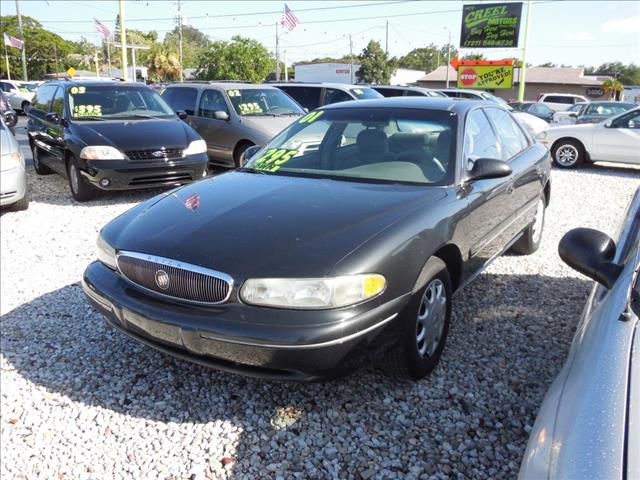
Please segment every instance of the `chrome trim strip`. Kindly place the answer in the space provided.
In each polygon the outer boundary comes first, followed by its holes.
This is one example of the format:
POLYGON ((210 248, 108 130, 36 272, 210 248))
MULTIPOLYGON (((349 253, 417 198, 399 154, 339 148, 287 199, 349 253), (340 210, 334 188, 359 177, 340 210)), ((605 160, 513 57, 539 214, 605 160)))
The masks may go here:
POLYGON ((389 322, 398 316, 398 312, 389 317, 365 329, 347 336, 324 342, 309 344, 296 344, 292 345, 288 344, 269 344, 243 341, 219 337, 205 333, 200 333, 200 337, 210 340, 243 345, 267 348, 290 349, 297 349, 320 348, 340 344, 362 336, 379 327, 389 322))
POLYGON ((118 267, 117 271, 124 279, 133 285, 148 292, 155 295, 184 303, 205 306, 218 305, 227 302, 231 295, 234 284, 233 278, 228 274, 196 265, 153 255, 121 250, 116 253, 116 263, 118 267), (194 301, 161 293, 143 286, 127 277, 120 269, 118 260, 121 256, 134 258, 163 265, 197 273, 208 276, 213 277, 226 282, 229 286, 227 294, 225 298, 218 302, 204 302, 194 301))

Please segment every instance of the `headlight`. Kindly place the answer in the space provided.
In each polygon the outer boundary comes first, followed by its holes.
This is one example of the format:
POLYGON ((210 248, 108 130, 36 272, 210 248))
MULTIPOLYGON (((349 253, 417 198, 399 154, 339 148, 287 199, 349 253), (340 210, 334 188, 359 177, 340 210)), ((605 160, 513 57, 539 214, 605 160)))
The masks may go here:
POLYGON ((191 142, 187 148, 183 151, 184 156, 206 153, 207 151, 207 146, 205 140, 199 139, 201 140, 196 140, 191 142))
POLYGON ((122 152, 115 148, 110 146, 88 146, 83 148, 80 154, 80 158, 87 160, 124 160, 124 156, 122 152))
POLYGON ((15 168, 21 165, 23 161, 20 153, 16 152, 5 154, 0 156, 0 164, 2 171, 3 171, 15 168))
POLYGON ((101 235, 98 235, 97 242, 97 254, 98 260, 113 270, 117 269, 116 257, 116 253, 115 249, 106 242, 101 235))
POLYGON ((313 278, 297 279, 278 278, 268 279, 249 279, 243 285, 240 292, 240 297, 245 303, 249 304, 281 308, 306 309, 325 309, 341 307, 355 304, 380 294, 386 286, 386 279, 380 274, 360 274, 353 275, 312 279, 313 278))

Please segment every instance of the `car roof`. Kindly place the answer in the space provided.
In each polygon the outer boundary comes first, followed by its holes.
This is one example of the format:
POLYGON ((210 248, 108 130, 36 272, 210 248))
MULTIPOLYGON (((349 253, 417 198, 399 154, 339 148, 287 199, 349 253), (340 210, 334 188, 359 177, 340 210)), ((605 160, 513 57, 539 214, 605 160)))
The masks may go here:
POLYGON ((183 87, 202 88, 212 87, 230 90, 235 89, 253 89, 276 88, 266 84, 257 84, 238 82, 218 82, 212 81, 210 82, 205 81, 201 82, 192 82, 176 83, 167 85, 167 88, 183 87))
POLYGON ((62 79, 56 80, 48 81, 41 85, 50 85, 73 86, 99 86, 112 85, 128 87, 143 87, 147 88, 149 87, 145 84, 137 82, 129 82, 106 80, 66 80, 62 79))
POLYGON ((543 93, 540 95, 545 96, 551 95, 558 96, 568 96, 572 97, 585 98, 583 95, 568 93, 543 93))
POLYGON ((312 82, 276 82, 272 83, 268 83, 267 85, 280 86, 301 86, 322 87, 340 89, 367 88, 372 88, 368 85, 359 85, 355 84, 335 83, 312 82))
POLYGON ((329 109, 368 108, 406 108, 436 110, 447 110, 459 114, 463 114, 473 108, 484 106, 501 108, 496 102, 458 98, 442 97, 403 97, 389 97, 383 98, 341 102, 323 106, 322 110, 329 109))
MULTIPOLYGON (((630 102, 623 102, 611 100, 609 101, 597 101, 589 102, 589 105, 610 104, 619 105, 625 105, 635 107, 636 105, 630 102)), ((586 103, 588 102, 584 102, 582 103, 586 103)))
POLYGON ((439 89, 435 89, 442 92, 463 92, 474 93, 479 95, 485 93, 490 93, 483 90, 466 89, 456 88, 443 88, 439 89))

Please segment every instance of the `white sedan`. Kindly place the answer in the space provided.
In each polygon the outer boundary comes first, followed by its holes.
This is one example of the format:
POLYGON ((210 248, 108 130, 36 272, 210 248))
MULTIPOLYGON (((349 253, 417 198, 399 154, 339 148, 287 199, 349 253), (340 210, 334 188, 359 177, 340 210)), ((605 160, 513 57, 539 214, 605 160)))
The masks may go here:
POLYGON ((549 147, 555 165, 561 168, 574 168, 586 162, 603 161, 636 164, 640 165, 640 106, 599 123, 551 127, 538 135, 536 139, 549 147))

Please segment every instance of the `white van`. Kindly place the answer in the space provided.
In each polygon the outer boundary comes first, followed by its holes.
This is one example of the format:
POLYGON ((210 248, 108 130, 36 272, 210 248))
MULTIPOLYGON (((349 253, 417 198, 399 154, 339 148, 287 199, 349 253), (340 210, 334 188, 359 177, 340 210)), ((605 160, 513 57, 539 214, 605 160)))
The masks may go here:
POLYGON ((560 93, 543 93, 539 95, 537 102, 544 104, 555 111, 564 111, 568 109, 574 104, 582 102, 591 102, 588 98, 580 95, 560 93))

